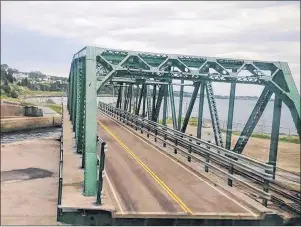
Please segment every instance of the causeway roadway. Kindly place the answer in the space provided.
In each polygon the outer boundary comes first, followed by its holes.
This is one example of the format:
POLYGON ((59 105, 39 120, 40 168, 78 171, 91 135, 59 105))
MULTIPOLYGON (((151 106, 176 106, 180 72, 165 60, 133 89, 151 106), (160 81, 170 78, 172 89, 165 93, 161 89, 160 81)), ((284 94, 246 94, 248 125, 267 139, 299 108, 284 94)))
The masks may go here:
POLYGON ((199 175, 167 154, 162 150, 142 138, 127 126, 117 121, 111 117, 101 113, 97 116, 98 128, 98 135, 106 142, 108 149, 105 162, 105 174, 109 185, 110 193, 116 209, 116 215, 145 214, 163 215, 210 216, 228 217, 255 218, 258 214, 227 192, 207 181, 199 175))

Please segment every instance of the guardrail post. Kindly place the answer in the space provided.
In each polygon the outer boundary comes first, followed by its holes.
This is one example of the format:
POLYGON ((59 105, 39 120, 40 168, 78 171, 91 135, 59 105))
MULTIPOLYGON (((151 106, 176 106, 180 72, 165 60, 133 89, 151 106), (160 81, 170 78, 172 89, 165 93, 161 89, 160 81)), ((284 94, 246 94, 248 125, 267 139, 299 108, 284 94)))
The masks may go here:
POLYGON ((164 131, 164 138, 163 147, 166 147, 166 143, 165 142, 167 138, 166 131, 166 127, 168 126, 165 126, 164 129, 165 133, 164 131))
POLYGON ((138 120, 137 117, 134 121, 135 127, 136 132, 138 129, 138 120))
MULTIPOLYGON (((263 191, 268 192, 269 188, 269 181, 265 179, 264 180, 263 187, 263 191)), ((267 199, 263 198, 262 202, 262 206, 263 204, 266 208, 267 206, 267 201, 268 203, 267 199)))
POLYGON ((177 154, 177 150, 176 146, 178 145, 178 141, 176 137, 175 139, 175 143, 174 154, 177 154))
MULTIPOLYGON (((189 163, 190 161, 191 163, 191 155, 190 155, 192 152, 192 148, 190 143, 188 149, 189 154, 187 159, 189 163)), ((189 137, 189 142, 193 142, 192 141, 189 137)), ((189 135, 192 136, 192 134, 189 135)))
POLYGON ((158 135, 157 130, 157 125, 155 128, 155 134, 154 141, 157 142, 157 133, 158 135))
POLYGON ((149 136, 150 128, 149 123, 147 128, 148 130, 147 136, 149 139, 149 136))
MULTIPOLYGON (((207 164, 208 163, 209 163, 210 156, 208 152, 206 152, 205 160, 207 164)), ((207 172, 209 171, 209 167, 205 164, 205 169, 204 167, 206 173, 207 172)), ((210 149, 210 146, 207 146, 207 149, 210 149)), ((210 141, 207 142, 212 143, 210 141)))
POLYGON ((143 129, 144 119, 142 118, 140 130, 141 132, 142 135, 143 133, 143 129))
MULTIPOLYGON (((229 166, 228 173, 232 175, 233 173, 233 164, 230 164, 229 166)), ((233 182, 232 179, 228 178, 228 185, 232 187, 233 182)))
POLYGON ((97 194, 96 203, 97 205, 101 205, 102 201, 101 198, 101 194, 103 186, 103 176, 102 176, 104 168, 105 160, 105 148, 106 144, 107 143, 103 142, 101 144, 101 151, 99 167, 98 181, 98 185, 97 194))

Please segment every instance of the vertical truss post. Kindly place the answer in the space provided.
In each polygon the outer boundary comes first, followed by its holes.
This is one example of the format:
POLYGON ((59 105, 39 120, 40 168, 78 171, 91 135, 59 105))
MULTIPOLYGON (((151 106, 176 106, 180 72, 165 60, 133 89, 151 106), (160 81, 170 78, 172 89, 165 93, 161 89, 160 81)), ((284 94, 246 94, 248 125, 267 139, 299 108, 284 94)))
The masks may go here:
POLYGON ((206 83, 206 88, 208 103, 212 124, 216 145, 223 147, 222 135, 221 135, 219 118, 218 115, 216 104, 214 95, 211 81, 210 81, 206 83))
POLYGON ((150 85, 146 85, 147 91, 147 110, 148 120, 151 120, 152 118, 152 102, 151 98, 152 100, 151 94, 150 85))
POLYGON ((278 95, 275 95, 274 106, 273 119, 272 126, 272 130, 270 143, 269 160, 269 164, 273 165, 274 166, 274 170, 273 177, 275 179, 276 166, 277 158, 278 143, 279 135, 280 123, 281 115, 282 101, 278 95))
POLYGON ((92 47, 86 47, 86 79, 85 84, 86 98, 85 121, 85 159, 84 182, 84 196, 95 196, 97 187, 97 155, 96 151, 97 137, 97 124, 96 120, 97 110, 96 98, 97 98, 96 86, 97 82, 96 75, 96 49, 92 47))
POLYGON ((236 83, 232 81, 231 86, 229 101, 228 115, 227 126, 226 143, 226 149, 231 149, 231 143, 232 131, 233 119, 234 107, 235 97, 236 83))
POLYGON ((81 115, 82 109, 81 102, 82 104, 83 95, 82 86, 83 88, 82 79, 83 75, 82 74, 81 63, 81 59, 78 59, 77 70, 78 71, 77 76, 77 98, 76 121, 76 127, 75 131, 77 148, 77 153, 79 150, 79 137, 81 132, 80 127, 80 123, 83 120, 81 115))
POLYGON ((202 129, 203 121, 203 111, 204 99, 205 83, 201 83, 200 91, 199 104, 198 117, 197 134, 197 138, 201 138, 202 129))
POLYGON ((237 141, 233 150, 234 151, 240 154, 242 152, 248 141, 253 132, 253 131, 257 124, 272 95, 272 91, 267 87, 265 87, 262 92, 262 93, 257 101, 257 102, 242 132, 237 141))
POLYGON ((174 100, 174 96, 172 84, 167 85, 169 86, 169 95, 171 107, 172 118, 173 126, 174 129, 177 129, 177 124, 176 113, 174 100))
POLYGON ((127 111, 127 105, 128 91, 128 87, 129 86, 125 85, 123 95, 123 107, 124 111, 127 111))
POLYGON ((78 59, 77 57, 74 61, 74 65, 73 69, 74 75, 73 73, 74 78, 73 93, 73 98, 72 102, 73 100, 72 106, 73 104, 72 113, 72 127, 74 133, 76 129, 76 117, 77 101, 77 83, 78 71, 77 67, 78 63, 78 59))
MULTIPOLYGON (((179 106, 178 119, 178 129, 180 132, 181 127, 182 117, 182 113, 183 101, 184 85, 181 85, 180 88, 179 106)), ((184 84, 184 79, 181 79, 181 84, 184 84)))
POLYGON ((121 102, 122 90, 122 86, 121 85, 123 84, 119 84, 118 95, 116 104, 116 108, 121 108, 121 102))
POLYGON ((67 93, 68 91, 67 102, 67 106, 69 113, 70 111, 70 99, 72 95, 71 96, 72 91, 71 93, 72 89, 71 87, 72 81, 72 76, 71 78, 72 72, 72 65, 71 63, 71 68, 69 73, 68 84, 68 88, 67 93))
POLYGON ((157 85, 155 83, 153 86, 153 93, 152 108, 152 116, 151 120, 155 119, 154 118, 156 105, 156 97, 157 93, 156 95, 157 90, 156 92, 157 85))
POLYGON ((161 107, 163 96, 164 98, 164 93, 165 87, 164 85, 160 85, 158 93, 157 102, 156 100, 156 105, 153 117, 153 121, 157 122, 158 120, 159 115, 161 107))
POLYGON ((84 126, 85 116, 84 112, 85 108, 85 100, 86 96, 85 89, 85 67, 84 60, 83 58, 80 62, 80 90, 79 90, 81 98, 80 97, 79 110, 78 120, 79 118, 78 135, 77 152, 83 154, 84 150, 84 145, 83 147, 84 141, 84 126))
POLYGON ((162 85, 160 86, 164 86, 164 93, 163 108, 163 114, 162 123, 165 127, 166 126, 167 112, 167 100, 168 96, 167 98, 168 94, 168 85, 162 85))
POLYGON ((146 112, 145 114, 146 110, 146 103, 147 99, 146 101, 147 97, 147 85, 145 84, 142 86, 144 87, 143 92, 143 102, 142 115, 143 119, 146 115, 146 112))
POLYGON ((181 130, 181 132, 185 133, 189 120, 192 110, 194 106, 194 105, 197 95, 200 85, 200 82, 195 82, 194 87, 194 91, 193 91, 191 99, 185 116, 181 130))
MULTIPOLYGON (((142 99, 144 91, 144 85, 142 85, 142 87, 140 91, 140 94, 138 102, 138 106, 136 111, 136 115, 139 115, 141 104, 142 99)), ((138 94, 136 95, 139 95, 139 91, 138 94)))
POLYGON ((124 85, 122 89, 121 104, 122 102, 121 107, 121 109, 122 107, 124 111, 125 109, 126 100, 127 86, 125 82, 124 85))
POLYGON ((133 89, 133 85, 130 85, 129 88, 129 102, 128 100, 129 104, 129 113, 131 113, 132 109, 132 99, 133 89))
POLYGON ((71 76, 72 74, 71 81, 71 93, 70 108, 71 106, 70 111, 70 116, 71 124, 73 119, 72 117, 73 117, 72 113, 74 108, 74 91, 75 93, 74 89, 75 90, 74 86, 75 72, 74 67, 75 69, 75 63, 73 62, 75 62, 73 59, 71 70, 72 71, 71 76))

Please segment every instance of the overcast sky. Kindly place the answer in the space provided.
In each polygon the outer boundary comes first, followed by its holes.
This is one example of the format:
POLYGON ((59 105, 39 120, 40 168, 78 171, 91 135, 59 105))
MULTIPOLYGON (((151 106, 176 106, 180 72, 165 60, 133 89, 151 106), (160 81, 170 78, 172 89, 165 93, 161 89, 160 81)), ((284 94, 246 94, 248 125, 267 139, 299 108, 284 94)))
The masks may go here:
MULTIPOLYGON (((62 76, 67 76, 73 54, 83 47, 89 45, 94 45, 102 47, 145 51, 214 56, 233 57, 249 59, 287 61, 300 91, 300 2, 279 1, 275 2, 219 2, 215 1, 211 2, 198 1, 192 2, 183 1, 175 2, 70 2, 9 2, 1 2, 1 63, 5 63, 22 71, 37 70, 47 74, 62 76)), ((237 91, 238 95, 258 95, 260 88, 252 89, 246 86, 240 86, 237 91)), ((229 85, 215 85, 215 93, 227 95, 229 91, 229 85)))

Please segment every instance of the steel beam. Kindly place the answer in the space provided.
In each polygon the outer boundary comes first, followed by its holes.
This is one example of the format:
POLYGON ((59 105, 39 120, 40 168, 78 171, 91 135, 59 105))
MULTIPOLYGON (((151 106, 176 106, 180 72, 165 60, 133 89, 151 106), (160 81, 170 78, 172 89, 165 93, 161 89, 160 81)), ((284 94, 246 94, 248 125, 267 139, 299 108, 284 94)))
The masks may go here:
POLYGON ((191 99, 189 104, 188 109, 185 116, 181 130, 181 132, 185 133, 188 124, 191 113, 194 106, 195 100, 196 100, 198 91, 200 86, 200 82, 196 82, 195 85, 194 91, 193 91, 191 99))
POLYGON ((179 132, 181 130, 182 116, 183 99, 184 87, 184 79, 181 79, 181 85, 180 90, 179 105, 178 120, 178 128, 179 132))
POLYGON ((97 96, 96 89, 96 52, 95 48, 91 47, 86 47, 86 80, 85 85, 86 97, 85 120, 85 160, 84 183, 84 196, 95 196, 97 187, 97 155, 96 151, 97 135, 97 124, 96 119, 97 109, 96 111, 97 105, 96 100, 97 96))
POLYGON ((147 87, 145 86, 148 86, 144 84, 143 87, 144 85, 143 94, 143 99, 142 103, 143 101, 142 105, 143 103, 142 112, 142 117, 145 117, 146 115, 145 111, 146 113, 146 105, 147 91, 147 87))
POLYGON ((152 116, 151 120, 154 120, 155 111, 156 105, 156 99, 157 93, 156 95, 157 91, 156 90, 157 86, 155 83, 153 86, 153 90, 152 105, 152 116))
POLYGON ((136 115, 139 115, 141 105, 142 97, 143 99, 144 89, 145 89, 143 84, 142 87, 140 91, 139 102, 138 100, 138 105, 136 113, 136 115))
POLYGON ((230 150, 231 148, 231 142, 232 132, 233 118, 235 103, 235 97, 236 83, 231 83, 230 95, 229 100, 228 116, 227 125, 226 143, 226 147, 225 148, 230 150))
POLYGON ((210 113, 211 117, 213 131, 216 145, 223 147, 222 135, 221 134, 219 118, 214 95, 213 90, 213 88, 211 82, 206 82, 206 88, 208 103, 210 113))
POLYGON ((165 91, 165 85, 160 85, 158 93, 158 96, 156 104, 155 113, 153 119, 153 121, 157 122, 158 120, 159 115, 161 107, 162 101, 164 97, 165 91))
POLYGON ((272 91, 267 87, 265 87, 262 92, 245 126, 242 132, 237 141, 233 150, 234 151, 240 154, 243 150, 247 143, 260 118, 270 99, 272 95, 272 91))
POLYGON ((204 101, 205 93, 204 95, 205 89, 205 83, 201 83, 199 100, 198 118, 197 133, 197 138, 201 138, 202 131, 203 119, 203 109, 204 101))
POLYGON ((160 86, 164 86, 164 93, 163 108, 163 114, 162 123, 165 127, 166 126, 167 114, 167 104, 168 92, 168 88, 167 86, 169 85, 162 85, 160 86))
POLYGON ((281 115, 282 101, 278 95, 275 95, 274 106, 273 118, 272 127, 271 138, 270 143, 269 160, 268 164, 270 164, 274 166, 274 180, 275 178, 276 167, 277 159, 278 143, 279 135, 280 123, 281 115))
POLYGON ((168 85, 169 87, 169 94, 171 109, 172 116, 173 128, 176 129, 177 129, 177 124, 176 113, 174 99, 174 94, 172 85, 168 85))

